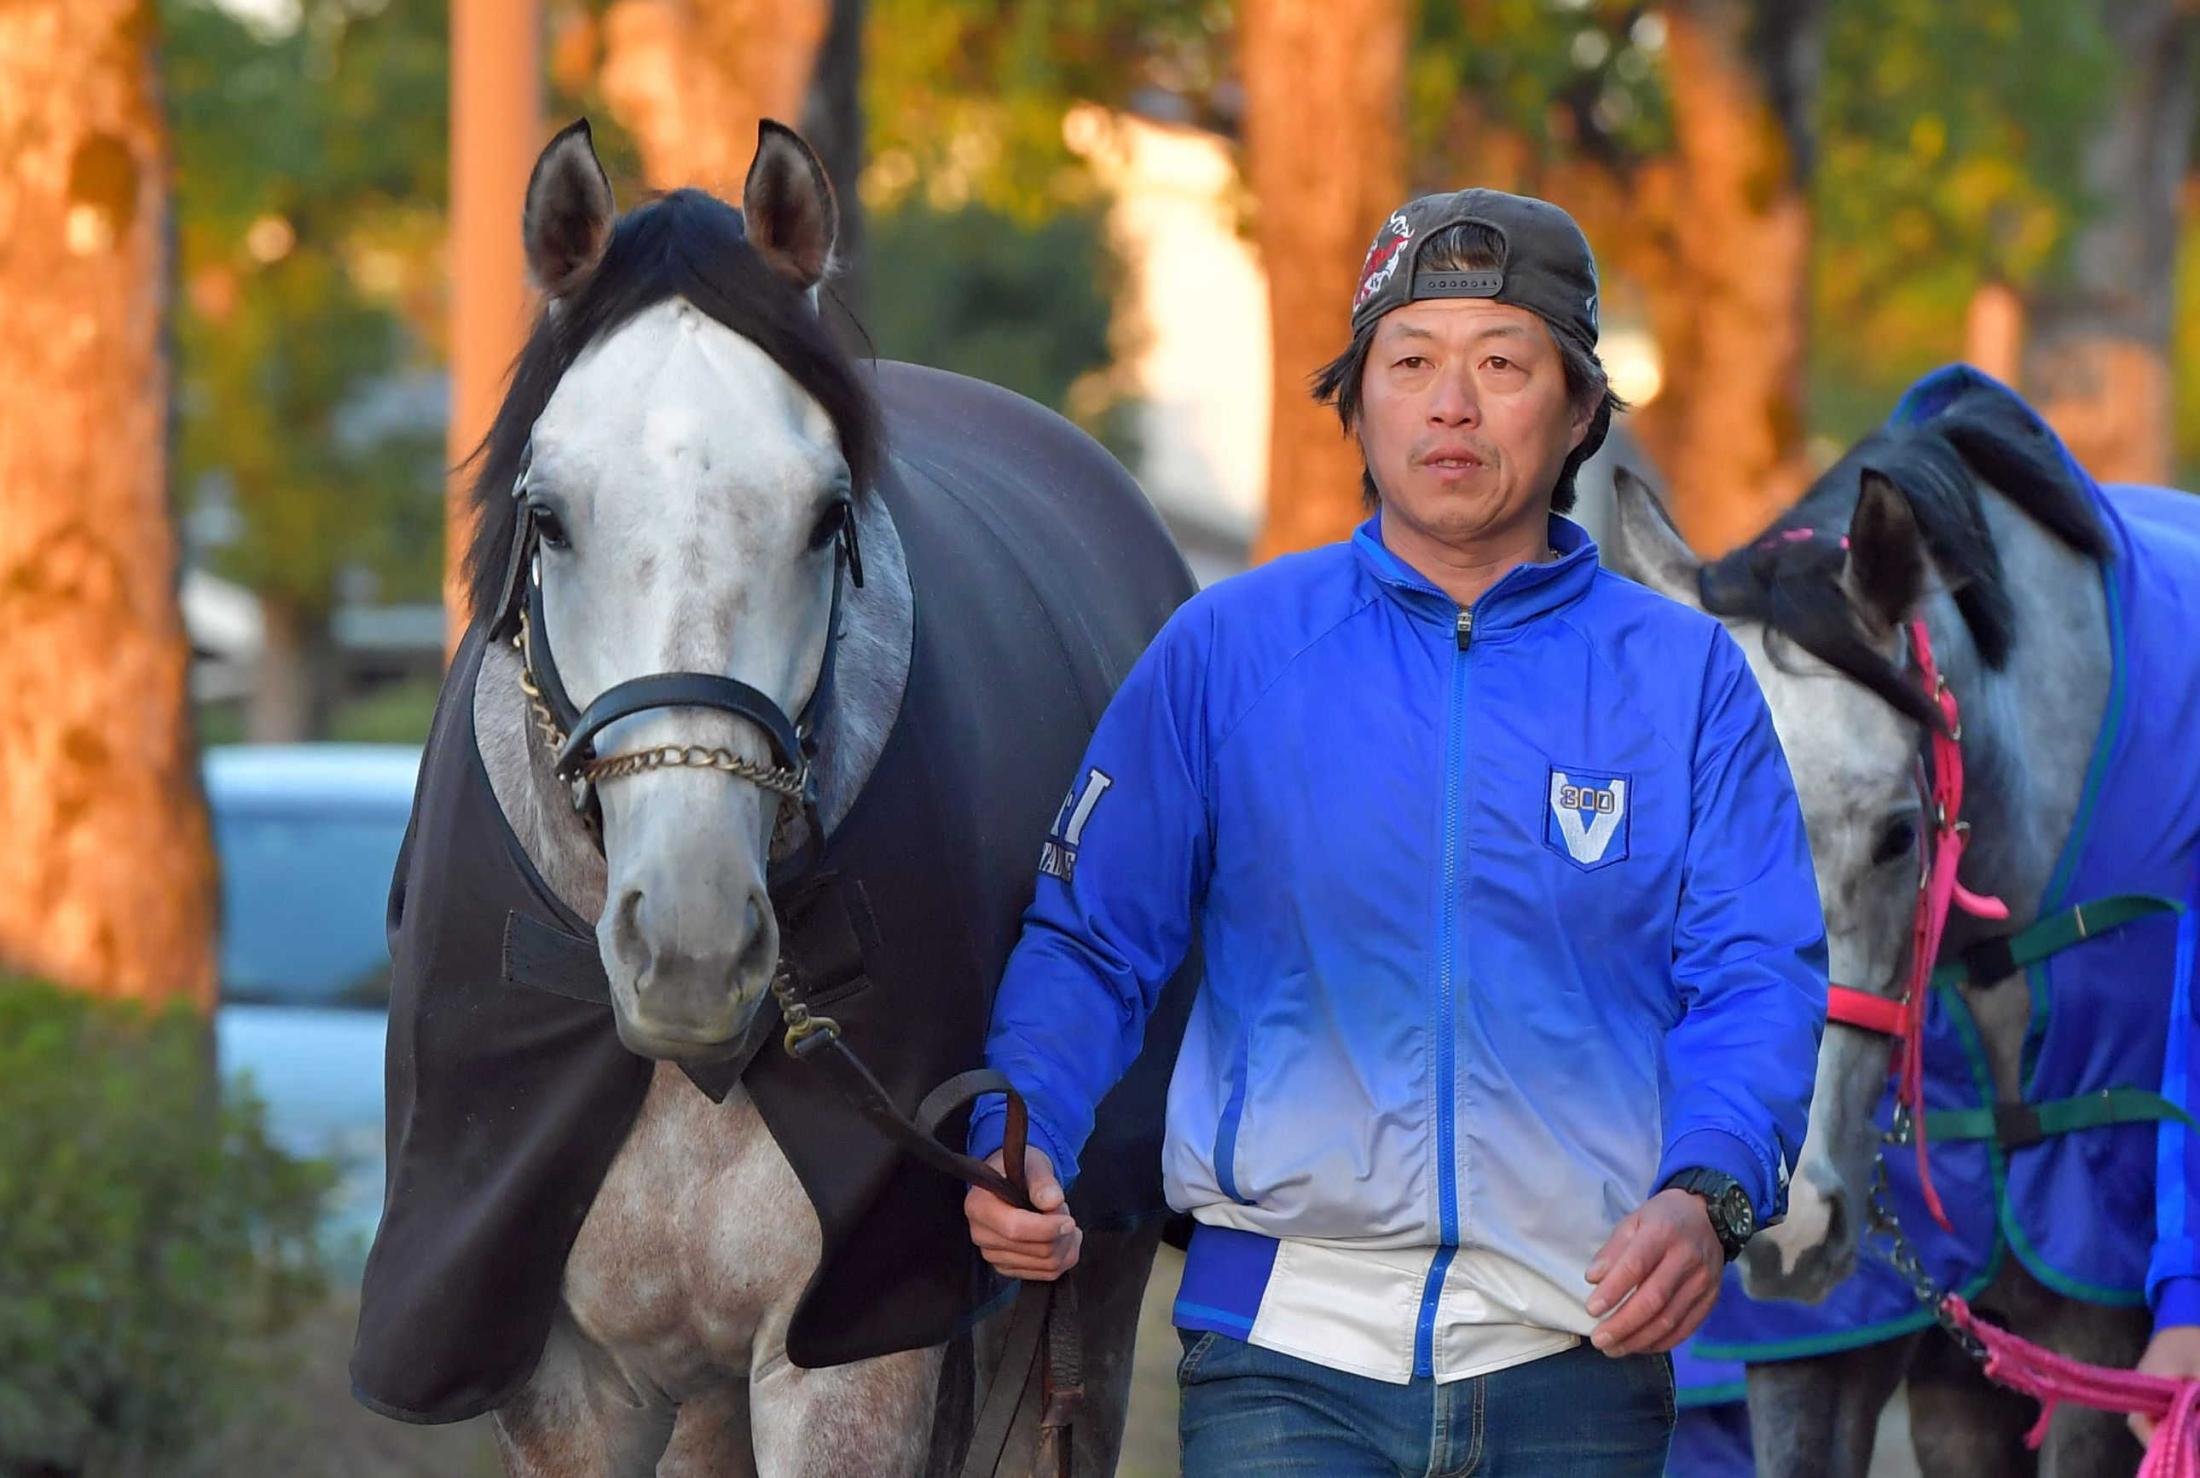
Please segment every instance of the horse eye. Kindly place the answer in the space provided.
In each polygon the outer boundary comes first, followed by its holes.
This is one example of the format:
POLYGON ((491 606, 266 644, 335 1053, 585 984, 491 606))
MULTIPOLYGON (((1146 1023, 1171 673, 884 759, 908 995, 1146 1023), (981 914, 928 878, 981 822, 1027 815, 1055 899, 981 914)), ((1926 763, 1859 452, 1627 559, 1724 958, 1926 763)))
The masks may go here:
POLYGON ((808 547, 813 551, 823 548, 828 542, 841 532, 846 523, 851 511, 850 503, 843 499, 833 503, 824 510, 810 536, 808 547))
POLYGON ((1917 841, 1917 823, 1913 817, 1903 816, 1890 821, 1883 830, 1873 855, 1873 865, 1885 865, 1909 856, 1917 841))
POLYGON ((558 515, 545 504, 531 504, 532 517, 542 543, 548 547, 560 550, 568 549, 570 545, 568 534, 558 515))

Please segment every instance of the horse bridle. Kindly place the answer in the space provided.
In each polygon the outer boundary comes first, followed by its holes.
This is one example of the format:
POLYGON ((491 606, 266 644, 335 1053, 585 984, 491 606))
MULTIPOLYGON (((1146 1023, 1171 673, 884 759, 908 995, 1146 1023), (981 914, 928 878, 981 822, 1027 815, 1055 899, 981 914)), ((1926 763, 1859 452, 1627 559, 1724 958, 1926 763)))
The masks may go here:
POLYGON ((1914 1143, 1920 1183, 1928 1209, 1943 1228, 1954 1230, 1930 1177, 1926 1128, 1924 1050, 1924 1019, 1936 962, 1951 913, 1959 908, 1970 917, 1999 921, 2009 916, 2002 901, 1972 893, 1961 885, 1957 872, 1970 835, 1970 824, 1961 818, 1965 778, 1960 707, 1936 662, 1927 627, 1922 619, 1912 619, 1905 628, 1913 666, 1940 721, 1930 725, 1919 784, 1934 828, 1923 857, 1913 913, 1910 967, 1903 992, 1895 998, 1839 984, 1829 985, 1827 1020, 1892 1038, 1899 1115, 1893 1137, 1914 1143))
POLYGON ((527 494, 532 462, 531 444, 514 479, 515 526, 490 640, 512 642, 522 657, 521 685, 534 714, 538 731, 552 751, 555 774, 571 787, 573 806, 601 837, 597 786, 602 782, 664 768, 708 768, 751 783, 778 798, 781 823, 794 807, 807 823, 800 854, 773 865, 773 896, 812 868, 823 843, 816 772, 819 723, 831 705, 844 592, 849 583, 861 589, 864 579, 853 509, 838 531, 827 637, 816 684, 798 715, 791 719, 767 693, 734 678, 705 672, 662 672, 614 684, 581 709, 571 698, 555 662, 544 614, 541 566, 541 528, 527 494), (594 742, 604 728, 622 719, 665 708, 706 708, 747 720, 762 731, 771 749, 772 764, 761 764, 722 747, 663 745, 599 755, 594 742))

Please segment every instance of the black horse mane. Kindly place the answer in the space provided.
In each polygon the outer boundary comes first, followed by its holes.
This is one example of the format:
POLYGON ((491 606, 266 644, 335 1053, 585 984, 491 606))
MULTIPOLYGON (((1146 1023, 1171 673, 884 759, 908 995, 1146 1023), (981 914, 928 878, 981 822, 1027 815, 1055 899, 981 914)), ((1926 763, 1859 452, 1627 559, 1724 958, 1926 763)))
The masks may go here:
POLYGON ((480 467, 472 491, 476 525, 467 557, 470 615, 478 621, 495 614, 518 515, 512 492, 532 429, 560 380, 587 348, 659 302, 678 296, 757 345, 826 410, 859 495, 869 489, 880 452, 880 412, 857 363, 834 343, 805 296, 771 269, 747 240, 741 212, 703 191, 682 189, 658 197, 619 218, 601 265, 579 293, 539 316, 513 370, 510 387, 473 461, 480 467))
POLYGON ((1984 663, 1992 670, 2004 667, 2015 639, 2015 609, 1981 504, 1981 485, 1992 486, 2067 547, 2100 562, 2108 558, 2109 542, 2086 489, 2071 477, 2060 449, 2027 408, 2003 391, 1979 389, 1961 394, 1944 412, 1923 421, 1882 429, 1858 444, 1757 540, 1702 568, 1698 593, 1712 614, 1760 622, 1870 689, 1923 725, 1940 721, 1918 683, 1868 641, 1843 582, 1846 557, 1843 543, 1867 473, 1878 473, 1903 494, 1930 558, 1946 582, 1984 663))

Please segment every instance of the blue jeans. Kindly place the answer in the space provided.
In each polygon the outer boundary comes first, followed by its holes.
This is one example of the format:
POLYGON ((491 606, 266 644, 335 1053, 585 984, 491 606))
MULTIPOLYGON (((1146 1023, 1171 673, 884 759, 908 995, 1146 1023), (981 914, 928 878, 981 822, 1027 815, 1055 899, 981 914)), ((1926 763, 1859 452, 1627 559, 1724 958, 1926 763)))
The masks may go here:
POLYGON ((1340 1371, 1211 1332, 1179 1331, 1185 1350, 1178 1368, 1182 1470, 1186 1478, 1251 1478, 1290 1473, 1343 1478, 1660 1478, 1676 1418, 1671 1361, 1664 1354, 1611 1359, 1587 1344, 1483 1376, 1438 1385, 1425 1377, 1401 1386, 1340 1371))

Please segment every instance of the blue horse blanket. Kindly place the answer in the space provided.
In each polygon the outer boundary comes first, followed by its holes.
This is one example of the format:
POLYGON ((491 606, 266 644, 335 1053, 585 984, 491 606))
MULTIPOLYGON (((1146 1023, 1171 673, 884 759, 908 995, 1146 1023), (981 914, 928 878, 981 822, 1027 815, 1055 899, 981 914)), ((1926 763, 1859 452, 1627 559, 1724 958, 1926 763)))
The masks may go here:
MULTIPOLYGON (((2074 828, 2036 910, 2039 919, 2111 895, 2152 894, 2184 905, 2125 923, 2031 964, 2022 974, 2032 1013, 2022 1056, 2024 1102, 2035 1106, 2112 1089, 2155 1090, 2181 1108, 2195 1102, 2194 913, 2200 901, 2200 496, 2148 487, 2097 484, 2015 393, 1966 366, 1931 374, 1906 393, 1890 424, 1928 429, 1938 417, 1985 411, 2033 436, 2091 501, 2111 548, 2102 568, 2113 665, 2111 689, 2074 828)), ((2175 1118, 2080 1128, 2005 1148, 1992 1138, 1934 1141, 1931 1173, 1956 1230, 1944 1233, 1925 1211, 1910 1153, 1885 1156, 1894 1210, 1941 1286, 1972 1296, 2013 1256, 2049 1288, 2102 1305, 2153 1305, 2158 1323, 2200 1323, 2200 1241, 2191 1194, 2200 1177, 2196 1136, 2175 1118)), ((1702 1360, 1781 1360, 1861 1347, 1925 1326, 1932 1317, 1870 1242, 1856 1274, 1820 1305, 1751 1301, 1734 1275, 1694 1346, 1702 1360)), ((1955 986, 1935 989, 1926 1026, 1927 1102, 1930 1110, 1990 1110, 1996 1097, 1976 1026, 1955 986)), ((1892 1089, 1878 1111, 1882 1130, 1892 1121, 1892 1089)))

